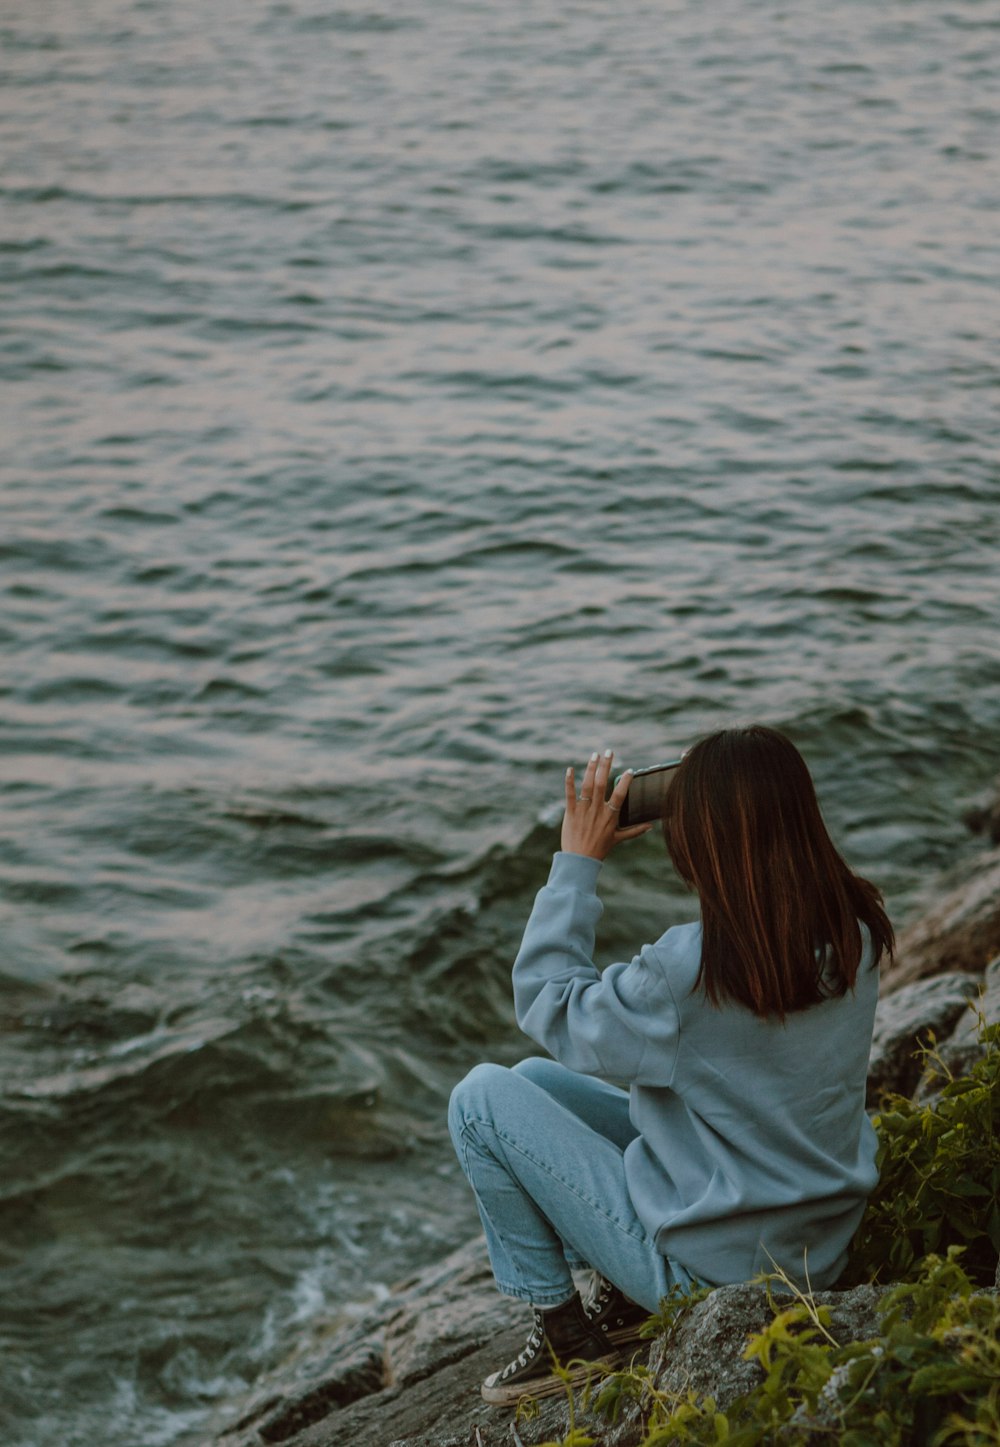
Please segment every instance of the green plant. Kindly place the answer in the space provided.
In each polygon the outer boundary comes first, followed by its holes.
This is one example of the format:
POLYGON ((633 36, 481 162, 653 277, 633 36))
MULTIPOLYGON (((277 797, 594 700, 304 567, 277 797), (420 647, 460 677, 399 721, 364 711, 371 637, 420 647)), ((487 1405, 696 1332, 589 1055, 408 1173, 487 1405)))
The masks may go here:
POLYGON ((925 1065, 941 1088, 936 1098, 920 1106, 903 1096, 888 1095, 875 1122, 880 1142, 878 1159, 880 1179, 852 1245, 850 1264, 841 1284, 912 1278, 926 1254, 946 1252, 952 1245, 964 1245, 963 1267, 976 1282, 992 1282, 1000 1248, 1000 1025, 987 1026, 981 1017, 979 1038, 983 1053, 965 1076, 953 1077, 933 1044, 923 1050, 925 1065))
MULTIPOLYGON (((572 1368, 583 1364, 571 1361, 561 1365, 553 1356, 553 1373, 562 1380, 567 1401, 568 1429, 567 1434, 557 1441, 551 1440, 540 1443, 537 1447, 600 1447, 596 1440, 576 1425, 577 1404, 573 1384, 572 1368)), ((531 1421, 539 1414, 537 1399, 527 1396, 519 1400, 515 1413, 515 1422, 531 1421)), ((590 1406, 594 1368, 587 1375, 582 1391, 582 1404, 585 1409, 590 1406)))
POLYGON ((663 1335, 670 1331, 676 1322, 695 1305, 709 1296, 714 1288, 707 1286, 694 1286, 686 1290, 675 1282, 667 1295, 660 1299, 658 1308, 643 1325, 640 1331, 641 1338, 650 1339, 663 1335))
POLYGON ((929 1257, 915 1281, 894 1287, 882 1301, 882 1334, 873 1340, 839 1345, 829 1331, 830 1312, 808 1293, 796 1292, 792 1304, 775 1311, 774 1319, 748 1342, 744 1357, 757 1360, 764 1376, 758 1385, 722 1414, 712 1399, 699 1400, 693 1392, 670 1393, 658 1388, 647 1368, 635 1367, 612 1378, 596 1397, 595 1407, 615 1416, 624 1400, 638 1401, 647 1425, 639 1447, 675 1447, 679 1444, 724 1444, 728 1447, 758 1447, 778 1443, 801 1447, 828 1442, 844 1447, 994 1447, 1000 1439, 1000 1297, 976 1289, 959 1263, 962 1248, 952 1247, 947 1258, 929 1257))

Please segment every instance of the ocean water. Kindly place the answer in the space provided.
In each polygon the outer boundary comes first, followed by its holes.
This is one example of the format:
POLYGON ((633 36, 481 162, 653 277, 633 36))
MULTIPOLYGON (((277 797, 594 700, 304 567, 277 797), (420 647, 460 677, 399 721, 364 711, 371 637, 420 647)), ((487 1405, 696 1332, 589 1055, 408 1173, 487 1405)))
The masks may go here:
MULTIPOLYGON (((0 16, 0 648, 0 1437, 11 1447, 171 1447, 206 1440, 267 1373, 293 1364, 314 1333, 469 1235, 477 1224, 443 1127, 448 1089, 473 1062, 525 1054, 510 1011, 509 964, 554 846, 564 765, 612 745, 622 765, 656 762, 720 723, 760 718, 787 730, 807 755, 837 842, 904 921, 935 874, 974 850, 959 813, 997 774, 1000 485, 999 17, 988 0, 664 3, 259 0, 37 0, 0 16)), ((693 911, 652 835, 614 855, 605 868, 599 959, 618 957, 693 911)))

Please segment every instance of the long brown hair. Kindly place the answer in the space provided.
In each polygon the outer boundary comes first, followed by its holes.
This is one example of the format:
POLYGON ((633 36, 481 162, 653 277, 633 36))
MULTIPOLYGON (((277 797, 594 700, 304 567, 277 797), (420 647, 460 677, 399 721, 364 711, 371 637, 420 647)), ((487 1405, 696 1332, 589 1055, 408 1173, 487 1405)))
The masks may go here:
POLYGON ((701 740, 686 754, 667 791, 663 817, 664 839, 679 876, 699 893, 702 920, 702 957, 698 982, 714 1005, 734 999, 762 1017, 785 1015, 853 989, 864 948, 860 920, 870 932, 874 966, 895 948, 893 929, 876 886, 852 872, 834 846, 824 824, 807 764, 791 741, 775 729, 756 725, 721 730, 701 740))

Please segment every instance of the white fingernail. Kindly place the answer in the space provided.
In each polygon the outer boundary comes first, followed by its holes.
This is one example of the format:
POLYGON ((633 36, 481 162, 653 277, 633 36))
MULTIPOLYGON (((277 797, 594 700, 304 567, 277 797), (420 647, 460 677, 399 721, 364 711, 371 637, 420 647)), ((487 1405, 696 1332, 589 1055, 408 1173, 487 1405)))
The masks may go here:
POLYGON ((591 762, 596 762, 598 759, 598 753, 594 752, 591 756, 591 762))
POLYGON ((613 754, 613 750, 609 748, 605 752, 605 758, 611 758, 613 754))

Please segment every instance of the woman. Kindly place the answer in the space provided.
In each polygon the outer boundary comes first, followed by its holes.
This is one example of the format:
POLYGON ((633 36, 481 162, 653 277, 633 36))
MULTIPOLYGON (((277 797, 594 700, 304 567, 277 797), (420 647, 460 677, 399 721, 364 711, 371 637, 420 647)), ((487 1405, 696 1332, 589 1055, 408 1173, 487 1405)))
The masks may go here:
POLYGON ((498 1289, 532 1304, 535 1322, 522 1352, 483 1383, 484 1400, 501 1404, 562 1389, 552 1359, 608 1364, 673 1285, 738 1283, 775 1267, 817 1288, 835 1281, 876 1179, 876 1138, 863 1106, 881 957, 895 945, 876 887, 851 872, 828 838, 806 764, 790 741, 772 728, 722 729, 687 752, 668 789, 662 828, 678 875, 699 895, 701 921, 672 928, 630 961, 598 971, 592 961, 596 924, 603 910, 595 889, 601 862, 615 845, 652 827, 617 828, 629 774, 606 796, 613 755, 591 756, 578 797, 568 768, 561 846, 533 908, 513 970, 515 1009, 519 1027, 555 1058, 526 1060, 512 1069, 480 1064, 454 1091, 448 1120, 459 1158, 476 1196, 498 1289), (598 1273, 597 1289, 582 1303, 570 1271, 588 1266, 598 1273))

